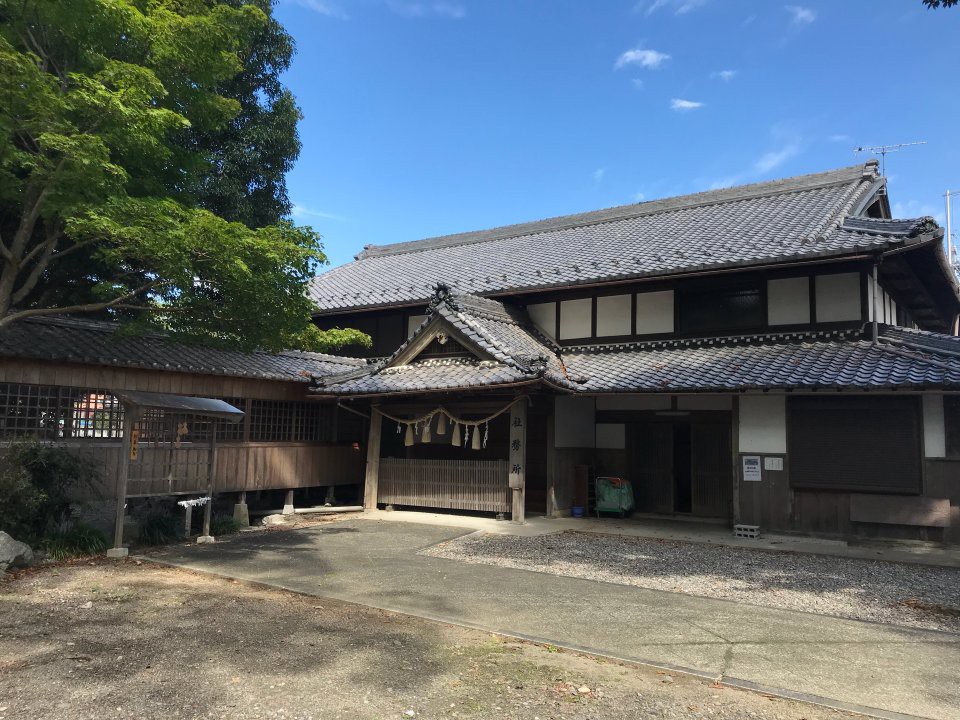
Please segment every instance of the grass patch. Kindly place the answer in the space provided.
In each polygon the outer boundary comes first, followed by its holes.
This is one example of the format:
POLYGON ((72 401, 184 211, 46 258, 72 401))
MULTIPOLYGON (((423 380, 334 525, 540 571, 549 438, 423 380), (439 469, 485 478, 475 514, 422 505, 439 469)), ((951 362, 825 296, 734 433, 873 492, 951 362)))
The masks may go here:
POLYGON ((238 533, 242 526, 239 521, 229 515, 219 515, 211 518, 210 533, 214 537, 238 533))
POLYGON ((66 528, 48 535, 43 539, 41 546, 51 559, 58 561, 80 556, 98 555, 106 551, 108 544, 106 536, 99 530, 84 523, 76 523, 66 528))

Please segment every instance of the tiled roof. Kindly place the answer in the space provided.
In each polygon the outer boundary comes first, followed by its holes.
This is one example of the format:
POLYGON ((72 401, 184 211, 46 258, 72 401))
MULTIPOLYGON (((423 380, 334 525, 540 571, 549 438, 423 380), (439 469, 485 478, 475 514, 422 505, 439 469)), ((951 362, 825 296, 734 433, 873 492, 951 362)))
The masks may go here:
POLYGON ((434 298, 429 307, 427 318, 409 339, 388 358, 378 363, 371 363, 367 369, 353 369, 347 373, 317 379, 316 391, 334 394, 373 394, 419 390, 440 390, 454 388, 469 388, 532 381, 549 371, 560 371, 557 346, 539 332, 522 311, 508 307, 499 301, 472 296, 451 296, 445 286, 434 287, 434 298), (408 363, 398 365, 398 360, 423 334, 433 334, 439 330, 452 332, 466 345, 483 357, 415 359, 408 363))
POLYGON ((960 388, 960 338, 881 325, 880 344, 864 339, 864 330, 798 332, 700 339, 671 340, 567 347, 560 348, 539 334, 521 312, 492 299, 443 297, 431 304, 430 317, 408 343, 414 343, 420 334, 437 331, 436 324, 445 322, 461 330, 463 337, 489 359, 467 358, 417 359, 400 364, 405 346, 387 361, 352 370, 348 375, 317 378, 313 391, 331 395, 379 395, 469 389, 541 382, 562 392, 594 394, 625 392, 732 392, 754 389, 807 390, 820 389, 872 390, 887 389, 960 388))
POLYGON ((310 376, 325 376, 361 366, 365 363, 360 360, 317 353, 290 351, 271 353, 262 351, 240 352, 179 343, 161 335, 132 336, 119 334, 116 324, 66 317, 26 318, 0 330, 0 357, 61 361, 110 366, 300 382, 308 382, 310 376))
POLYGON ((689 344, 686 348, 681 343, 666 344, 662 347, 641 344, 574 349, 564 353, 563 358, 569 370, 584 379, 576 391, 589 393, 738 391, 753 389, 826 389, 873 390, 891 388, 960 387, 960 360, 898 351, 882 343, 875 345, 858 334, 811 334, 787 336, 734 338, 689 344))
POLYGON ((455 293, 485 296, 610 280, 658 276, 712 268, 745 266, 816 257, 838 257, 901 244, 927 226, 919 220, 877 222, 855 217, 883 184, 875 162, 829 172, 666 199, 488 230, 366 249, 355 261, 313 278, 308 292, 320 312, 427 302, 436 283, 447 282, 455 293))

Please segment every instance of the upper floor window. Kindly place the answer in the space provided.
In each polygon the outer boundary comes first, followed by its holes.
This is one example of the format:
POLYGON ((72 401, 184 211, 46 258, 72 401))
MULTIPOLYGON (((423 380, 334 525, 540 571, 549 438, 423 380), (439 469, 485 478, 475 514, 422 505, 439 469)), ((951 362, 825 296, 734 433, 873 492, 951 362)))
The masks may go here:
POLYGON ((680 333, 694 333, 739 330, 749 330, 761 328, 765 321, 765 311, 762 294, 759 286, 742 286, 733 288, 725 287, 680 291, 678 304, 680 333))

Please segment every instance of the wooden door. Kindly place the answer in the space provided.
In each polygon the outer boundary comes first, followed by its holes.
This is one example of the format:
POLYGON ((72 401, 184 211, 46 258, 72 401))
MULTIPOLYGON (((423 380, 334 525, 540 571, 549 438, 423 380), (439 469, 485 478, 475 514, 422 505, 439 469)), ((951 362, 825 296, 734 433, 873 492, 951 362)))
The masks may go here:
POLYGON ((696 516, 729 518, 731 514, 732 490, 733 486, 732 467, 731 424, 727 423, 707 423, 694 421, 691 425, 691 464, 693 497, 692 514, 696 516))
POLYGON ((630 479, 634 486, 635 503, 638 511, 657 513, 673 513, 673 433, 671 424, 656 422, 642 422, 629 425, 629 455, 630 479))

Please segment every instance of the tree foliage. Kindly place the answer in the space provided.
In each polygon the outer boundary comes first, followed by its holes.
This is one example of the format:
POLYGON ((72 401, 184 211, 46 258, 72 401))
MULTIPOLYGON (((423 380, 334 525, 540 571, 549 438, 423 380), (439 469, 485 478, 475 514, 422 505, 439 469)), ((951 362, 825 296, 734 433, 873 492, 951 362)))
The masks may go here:
POLYGON ((960 3, 960 0, 923 0, 923 4, 930 9, 953 7, 960 3))
POLYGON ((325 259, 317 233, 282 219, 289 207, 283 176, 298 151, 296 106, 277 78, 292 54, 292 43, 270 15, 269 1, 225 0, 0 0, 0 315, 0 327, 28 316, 74 312, 100 312, 228 346, 278 348, 296 339, 315 348, 329 347, 323 336, 303 329, 312 308, 304 293, 306 282, 325 259))

